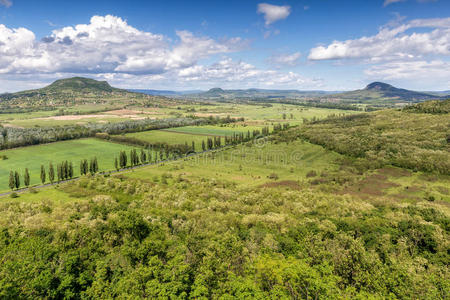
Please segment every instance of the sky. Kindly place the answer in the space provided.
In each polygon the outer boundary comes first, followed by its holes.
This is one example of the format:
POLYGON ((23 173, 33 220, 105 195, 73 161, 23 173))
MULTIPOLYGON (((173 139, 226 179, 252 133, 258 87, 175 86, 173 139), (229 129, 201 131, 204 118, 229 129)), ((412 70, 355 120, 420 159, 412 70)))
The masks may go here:
POLYGON ((227 89, 248 88, 313 90, 327 90, 334 91, 359 89, 374 81, 381 81, 403 88, 426 91, 450 90, 450 0, 329 0, 255 1, 250 0, 204 1, 132 1, 97 0, 53 1, 0 0, 0 93, 41 87, 58 79, 76 76, 83 76, 99 80, 106 80, 113 86, 125 88, 177 90, 205 90, 215 87, 227 89))

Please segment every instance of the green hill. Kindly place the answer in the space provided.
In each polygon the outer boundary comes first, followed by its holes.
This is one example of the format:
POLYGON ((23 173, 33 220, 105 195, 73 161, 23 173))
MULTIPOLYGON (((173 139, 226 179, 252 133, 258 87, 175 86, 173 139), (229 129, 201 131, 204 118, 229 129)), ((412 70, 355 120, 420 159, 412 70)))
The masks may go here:
POLYGON ((118 92, 121 93, 129 93, 128 91, 116 88, 111 87, 108 82, 104 81, 98 81, 93 79, 80 77, 74 77, 72 78, 60 79, 47 86, 43 88, 32 90, 27 90, 8 95, 15 97, 26 96, 44 95, 55 94, 101 94, 118 92))
POLYGON ((94 104, 125 100, 130 103, 128 100, 133 99, 155 100, 156 101, 162 100, 164 97, 144 95, 143 93, 132 92, 122 89, 112 87, 107 81, 98 81, 93 79, 80 77, 74 77, 72 78, 60 79, 45 87, 39 89, 29 90, 19 92, 0 95, 0 105, 5 110, 20 108, 39 107, 64 105, 87 104, 94 104))
MULTIPOLYGON (((382 111, 339 117, 331 117, 322 120, 310 122, 300 129, 300 135, 313 143, 321 145, 336 152, 354 157, 366 158, 376 166, 388 164, 409 169, 440 173, 450 175, 450 136, 448 130, 448 125, 450 121, 450 115, 446 113, 438 114, 415 111, 387 109, 382 111)), ((435 102, 426 102, 426 107, 433 107, 435 102)))
POLYGON ((329 96, 331 98, 346 102, 352 102, 376 104, 401 103, 413 103, 436 99, 441 99, 442 97, 428 93, 412 91, 410 90, 398 88, 388 84, 380 82, 372 82, 363 89, 340 93, 329 96))

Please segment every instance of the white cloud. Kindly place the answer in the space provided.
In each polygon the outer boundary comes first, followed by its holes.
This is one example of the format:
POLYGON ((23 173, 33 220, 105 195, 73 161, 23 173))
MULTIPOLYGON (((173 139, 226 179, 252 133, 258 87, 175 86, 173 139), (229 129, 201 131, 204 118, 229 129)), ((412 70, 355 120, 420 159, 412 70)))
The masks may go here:
POLYGON ((181 31, 175 32, 180 40, 175 43, 170 43, 169 39, 162 35, 141 31, 127 24, 125 20, 108 14, 107 16, 93 16, 88 24, 81 24, 54 30, 51 35, 37 42, 34 33, 24 28, 10 29, 0 23, 0 73, 21 73, 56 72, 97 73, 118 72, 152 74, 162 73, 172 69, 188 67, 197 63, 198 60, 218 53, 229 53, 240 49, 245 43, 239 38, 217 41, 207 37, 198 37, 187 31, 181 31))
POLYGON ((290 15, 291 9, 291 7, 286 5, 284 6, 279 6, 266 3, 261 3, 259 4, 258 5, 257 12, 260 14, 264 14, 264 17, 266 26, 267 26, 275 22, 286 18, 290 15))
POLYGON ((450 63, 445 61, 439 60, 426 61, 420 60, 421 61, 403 62, 391 62, 370 67, 365 73, 372 78, 379 78, 388 80, 391 79, 419 80, 428 79, 434 81, 438 79, 445 79, 450 83, 450 63))
POLYGON ((8 7, 12 6, 13 2, 12 4, 12 1, 8 0, 0 0, 0 5, 4 6, 8 8, 8 7))
POLYGON ((385 0, 383 6, 385 7, 391 4, 401 2, 403 2, 407 0, 385 0))
POLYGON ((239 87, 285 88, 293 88, 297 89, 308 88, 316 88, 321 87, 323 83, 321 79, 312 79, 304 77, 297 73, 293 72, 281 72, 274 70, 266 70, 260 69, 250 64, 240 61, 235 61, 230 58, 224 58, 218 62, 209 66, 195 66, 185 69, 179 71, 176 77, 185 82, 197 82, 206 83, 210 86, 235 87, 237 83, 239 87))
POLYGON ((378 34, 353 40, 341 41, 335 41, 327 46, 321 46, 311 49, 308 59, 312 60, 353 59, 369 59, 373 61, 378 61, 390 59, 412 59, 426 55, 450 55, 450 18, 437 18, 435 19, 417 19, 393 28, 383 27, 378 34), (426 32, 418 32, 406 33, 407 30, 415 29, 417 28, 428 28, 433 30, 426 32))
POLYGON ((296 53, 289 54, 283 53, 285 54, 276 54, 271 56, 268 61, 272 64, 276 66, 294 66, 298 65, 301 54, 300 52, 294 52, 296 53))
MULTIPOLYGON (((247 63, 224 58, 211 65, 201 65, 203 59, 214 60, 216 56, 246 49, 247 41, 237 38, 217 40, 209 37, 195 35, 188 31, 177 31, 175 41, 163 35, 142 31, 128 25, 126 21, 118 17, 108 15, 106 16, 93 16, 88 24, 82 24, 55 29, 47 36, 38 40, 33 32, 25 28, 12 29, 0 24, 0 92, 20 90, 24 88, 33 88, 44 85, 56 79, 73 76, 86 76, 109 81, 113 84, 121 87, 187 89, 208 88, 212 86, 221 86, 229 88, 246 87, 299 88, 317 88, 322 84, 322 80, 306 78, 296 73, 261 69, 247 63)), ((276 59, 277 63, 294 64, 300 53, 295 53, 276 59)))

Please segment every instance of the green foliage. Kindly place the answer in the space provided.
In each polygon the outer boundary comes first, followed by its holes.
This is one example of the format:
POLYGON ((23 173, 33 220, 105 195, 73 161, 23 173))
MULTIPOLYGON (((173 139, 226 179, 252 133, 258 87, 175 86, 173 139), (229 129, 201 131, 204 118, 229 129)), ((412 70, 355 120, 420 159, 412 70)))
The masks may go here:
POLYGON ((446 99, 448 100, 443 100, 441 101, 437 100, 433 101, 429 101, 412 105, 406 106, 402 111, 417 113, 443 114, 450 114, 450 99, 446 99))
POLYGON ((409 113, 390 110, 385 110, 371 113, 331 118, 320 121, 312 122, 301 128, 298 133, 309 141, 346 155, 365 158, 371 161, 372 167, 378 167, 389 164, 414 170, 419 170, 444 174, 450 174, 450 153, 448 149, 448 123, 450 119, 449 113, 440 115, 409 113))
POLYGON ((185 178, 179 180, 168 173, 160 177, 164 184, 150 184, 146 181, 98 176, 67 184, 62 188, 65 193, 91 195, 86 198, 64 204, 53 202, 26 204, 3 203, 0 207, 0 255, 4 258, 0 268, 0 297, 9 298, 47 297, 52 298, 224 298, 288 299, 397 298, 445 299, 449 288, 448 267, 449 212, 442 205, 428 202, 414 204, 379 202, 374 205, 363 200, 305 189, 301 191, 278 189, 241 188, 229 183, 203 179, 199 181, 185 178), (4 217, 12 212, 17 222, 12 224, 4 217), (31 215, 35 215, 33 223, 25 220, 31 215))

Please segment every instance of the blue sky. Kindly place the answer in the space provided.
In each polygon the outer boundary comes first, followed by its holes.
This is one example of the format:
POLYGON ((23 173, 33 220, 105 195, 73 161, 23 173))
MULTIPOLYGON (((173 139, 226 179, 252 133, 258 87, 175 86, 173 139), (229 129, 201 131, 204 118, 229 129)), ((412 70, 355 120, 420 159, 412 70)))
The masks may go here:
POLYGON ((118 87, 180 90, 217 88, 245 88, 350 90, 360 88, 373 81, 383 81, 405 88, 420 90, 450 90, 450 0, 400 0, 340 1, 336 0, 274 1, 42 1, 0 0, 0 92, 39 87, 60 78, 72 76, 84 76, 105 80, 118 87))

